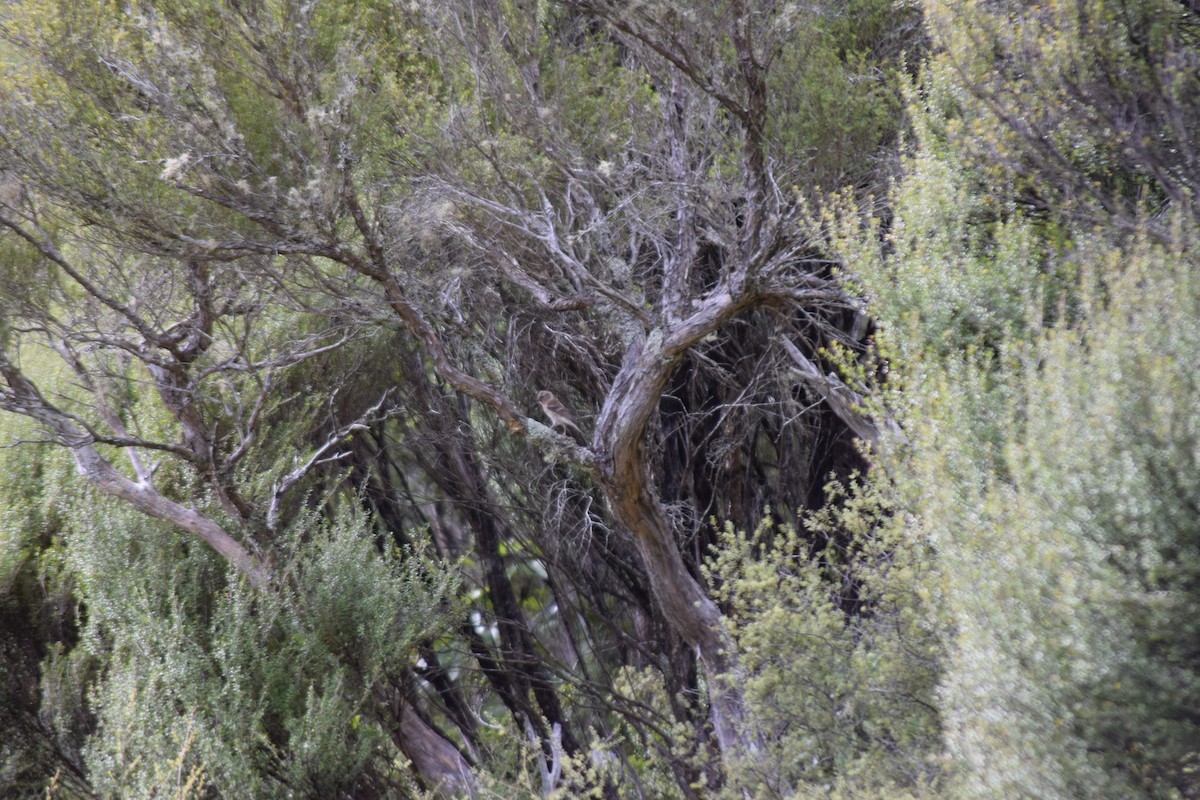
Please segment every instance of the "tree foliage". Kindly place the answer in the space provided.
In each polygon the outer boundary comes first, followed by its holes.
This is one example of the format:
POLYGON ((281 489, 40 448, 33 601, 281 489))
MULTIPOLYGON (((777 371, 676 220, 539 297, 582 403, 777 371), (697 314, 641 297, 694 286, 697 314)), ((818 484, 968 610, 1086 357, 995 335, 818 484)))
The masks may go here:
POLYGON ((1073 3, 661 2, 141 2, 29 2, 0 10, 0 396, 5 438, 0 565, 0 785, 25 796, 336 797, 1193 797, 1197 755, 1195 338, 1195 15, 1182 4, 1073 3), (540 421, 542 390, 574 409, 582 431, 575 439, 540 421))
MULTIPOLYGON (((888 224, 846 205, 829 229, 882 323, 878 341, 892 364, 890 400, 905 430, 891 471, 912 519, 911 532, 934 547, 941 577, 930 584, 950 632, 937 701, 952 771, 947 788, 955 797, 1194 797, 1195 717, 1188 710, 1197 668, 1187 623, 1167 609, 1195 608, 1192 556, 1196 532, 1191 520, 1193 448, 1176 403, 1190 404, 1190 346, 1179 341, 1196 333, 1191 251, 1197 224, 1187 197, 1196 185, 1175 166, 1119 147, 1099 127, 1098 116, 1124 113, 1089 93, 1094 109, 1053 92, 1098 91, 1103 63, 1068 74, 1061 59, 1089 60, 1096 24, 1108 20, 1101 52, 1123 53, 1138 79, 1195 56, 1185 36, 1194 21, 1165 8, 1158 34, 1172 40, 1167 52, 1134 48, 1139 31, 1114 21, 1142 14, 1116 3, 1028 10, 963 5, 965 18, 992 21, 972 33, 952 22, 959 10, 931 9, 934 51, 914 121, 918 147, 895 190, 888 224), (1067 128, 1111 155, 1102 180, 1095 161, 1073 161, 1062 142, 1067 128), (1033 91, 1028 115, 1004 115, 1000 94, 1033 91), (1027 77, 1010 79, 981 71, 989 57, 1027 77)), ((1142 104, 1167 103, 1147 89, 1142 104)))

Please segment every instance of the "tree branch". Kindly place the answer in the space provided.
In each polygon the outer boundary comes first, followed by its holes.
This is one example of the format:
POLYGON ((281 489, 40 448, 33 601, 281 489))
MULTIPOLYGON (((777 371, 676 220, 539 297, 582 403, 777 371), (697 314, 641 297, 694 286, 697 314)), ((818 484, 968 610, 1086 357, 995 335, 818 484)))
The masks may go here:
MULTIPOLYGON (((848 386, 833 373, 822 374, 817 365, 803 354, 798 347, 785 337, 781 337, 779 341, 799 368, 801 377, 828 405, 833 412, 862 440, 873 443, 879 440, 881 434, 881 425, 859 411, 865 404, 864 398, 848 386)), ((893 420, 883 420, 882 430, 894 434, 900 434, 900 429, 893 420)))
POLYGON ((257 559, 213 520, 192 509, 164 497, 147 481, 135 482, 119 472, 95 449, 95 438, 80 428, 63 412, 44 399, 37 389, 11 361, 6 354, 0 352, 0 374, 8 387, 0 391, 0 407, 32 418, 44 425, 57 442, 70 449, 79 472, 103 492, 128 502, 140 511, 191 533, 223 557, 254 585, 264 585, 268 578, 267 572, 257 559))

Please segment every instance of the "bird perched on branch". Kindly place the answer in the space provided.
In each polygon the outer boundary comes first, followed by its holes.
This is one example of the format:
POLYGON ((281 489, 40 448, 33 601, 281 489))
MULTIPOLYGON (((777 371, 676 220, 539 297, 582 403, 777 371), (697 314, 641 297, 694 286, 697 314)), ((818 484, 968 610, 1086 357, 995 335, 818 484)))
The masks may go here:
POLYGON ((581 438, 585 435, 576 423, 570 411, 549 391, 543 390, 538 393, 537 398, 542 407, 545 414, 551 422, 551 428, 563 427, 564 431, 569 428, 578 433, 581 438))

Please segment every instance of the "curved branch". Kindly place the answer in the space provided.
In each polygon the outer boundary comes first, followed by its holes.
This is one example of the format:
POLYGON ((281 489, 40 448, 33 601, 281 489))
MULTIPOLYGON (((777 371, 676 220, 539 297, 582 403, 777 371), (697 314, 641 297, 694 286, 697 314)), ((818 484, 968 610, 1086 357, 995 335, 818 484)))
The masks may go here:
POLYGON ((145 514, 173 525, 195 536, 223 557, 254 585, 261 586, 267 582, 268 575, 262 564, 244 547, 217 523, 193 509, 164 497, 147 481, 135 482, 118 471, 95 447, 97 439, 74 423, 69 415, 45 400, 34 384, 10 361, 6 354, 0 353, 0 374, 8 387, 0 391, 0 408, 32 418, 45 426, 58 443, 70 449, 79 472, 104 493, 126 501, 145 514))
POLYGON ((667 380, 688 349, 756 300, 752 294, 720 290, 710 295, 693 314, 665 334, 659 329, 629 349, 597 422, 597 441, 605 446, 606 458, 599 463, 603 489, 615 517, 633 535, 651 582, 651 590, 672 627, 695 649, 712 679, 711 694, 714 729, 723 753, 732 754, 753 746, 741 726, 740 690, 735 686, 717 683, 716 678, 732 671, 732 649, 721 612, 686 567, 660 500, 655 494, 647 460, 641 454, 646 427, 659 402, 667 380))

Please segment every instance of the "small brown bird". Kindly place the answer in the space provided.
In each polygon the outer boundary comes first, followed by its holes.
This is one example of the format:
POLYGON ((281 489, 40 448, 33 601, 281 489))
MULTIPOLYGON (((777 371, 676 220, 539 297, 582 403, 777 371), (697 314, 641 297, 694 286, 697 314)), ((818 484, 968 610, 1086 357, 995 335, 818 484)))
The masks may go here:
POLYGON ((556 428, 561 426, 565 429, 570 427, 583 436, 583 432, 575 422, 571 413, 550 391, 542 390, 537 394, 537 399, 546 415, 552 423, 551 427, 556 428))

